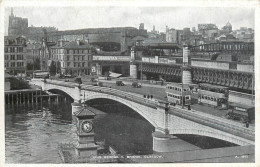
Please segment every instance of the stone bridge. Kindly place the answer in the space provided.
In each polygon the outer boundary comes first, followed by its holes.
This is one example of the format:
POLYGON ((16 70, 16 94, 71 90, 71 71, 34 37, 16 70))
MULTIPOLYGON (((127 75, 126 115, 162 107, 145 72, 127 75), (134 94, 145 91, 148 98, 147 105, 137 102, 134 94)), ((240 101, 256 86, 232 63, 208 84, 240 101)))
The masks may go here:
POLYGON ((41 87, 43 91, 54 90, 54 89, 63 91, 74 99, 74 103, 72 103, 72 114, 82 108, 81 103, 93 99, 104 98, 114 100, 128 106, 139 114, 155 127, 155 131, 153 134, 153 150, 160 152, 167 152, 169 149, 169 144, 176 142, 177 138, 173 135, 182 134, 190 134, 210 137, 219 139, 243 146, 250 145, 254 145, 255 141, 255 130, 252 128, 245 128, 242 124, 214 116, 201 114, 176 107, 170 106, 165 102, 145 99, 140 96, 131 93, 125 92, 110 88, 82 84, 80 85, 76 83, 51 80, 42 81, 44 80, 35 79, 30 82, 41 87))

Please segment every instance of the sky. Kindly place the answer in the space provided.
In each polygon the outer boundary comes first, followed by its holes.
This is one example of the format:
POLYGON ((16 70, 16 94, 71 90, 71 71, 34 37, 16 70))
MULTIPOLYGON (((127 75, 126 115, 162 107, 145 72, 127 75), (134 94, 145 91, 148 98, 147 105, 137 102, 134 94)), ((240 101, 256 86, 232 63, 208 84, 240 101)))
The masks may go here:
MULTIPOLYGON (((202 8, 194 7, 123 7, 94 6, 90 7, 13 7, 14 15, 28 19, 29 26, 52 26, 56 27, 60 30, 67 30, 89 28, 127 27, 134 27, 138 28, 140 23, 144 23, 146 29, 150 31, 155 24, 155 29, 161 32, 165 32, 166 28, 166 24, 169 28, 182 29, 186 27, 190 28, 194 27, 198 28, 198 24, 209 23, 217 24, 218 28, 222 28, 228 21, 233 25, 233 29, 238 29, 241 27, 245 27, 254 28, 254 8, 234 8, 226 7, 220 8, 206 7, 202 8)), ((5 34, 7 34, 8 22, 8 17, 11 12, 11 8, 5 8, 5 34)))

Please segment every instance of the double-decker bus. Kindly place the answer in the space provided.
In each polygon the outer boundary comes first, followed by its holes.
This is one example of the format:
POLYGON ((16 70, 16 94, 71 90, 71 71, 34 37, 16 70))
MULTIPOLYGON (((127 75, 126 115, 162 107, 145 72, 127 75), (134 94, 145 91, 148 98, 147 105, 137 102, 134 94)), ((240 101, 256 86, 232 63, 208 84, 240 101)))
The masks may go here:
POLYGON ((49 72, 47 71, 37 70, 33 72, 33 77, 36 78, 49 78, 49 72))
POLYGON ((182 84, 180 83, 171 83, 166 85, 166 90, 167 98, 170 104, 175 105, 175 104, 180 105, 182 105, 182 102, 185 105, 190 105, 191 103, 191 91, 189 85, 184 84, 182 87, 182 84), (183 87, 183 91, 182 90, 183 87))
POLYGON ((227 108, 228 100, 228 88, 226 87, 215 85, 205 83, 201 83, 200 85, 199 83, 198 96, 198 102, 202 104, 207 104, 215 107, 219 107, 223 109, 225 109, 227 108))

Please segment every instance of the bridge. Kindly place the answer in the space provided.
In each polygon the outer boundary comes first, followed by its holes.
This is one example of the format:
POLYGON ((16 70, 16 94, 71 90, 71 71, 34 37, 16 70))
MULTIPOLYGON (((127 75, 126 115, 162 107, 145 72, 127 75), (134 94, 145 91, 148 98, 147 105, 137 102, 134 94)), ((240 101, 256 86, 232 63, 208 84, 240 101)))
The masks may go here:
POLYGON ((82 84, 80 85, 76 83, 51 80, 45 80, 33 79, 30 84, 41 86, 43 91, 59 90, 64 92, 74 99, 74 103, 72 103, 72 114, 82 108, 81 104, 89 100, 101 98, 110 99, 126 105, 138 113, 152 125, 154 126, 155 130, 153 134, 153 150, 159 152, 167 152, 169 148, 169 143, 173 143, 178 139, 173 135, 182 134, 190 134, 210 137, 230 142, 241 146, 254 145, 255 143, 255 130, 252 128, 246 128, 240 123, 235 122, 222 118, 195 112, 192 111, 171 106, 169 108, 167 102, 146 99, 132 93, 120 91, 112 88, 95 86, 82 84))

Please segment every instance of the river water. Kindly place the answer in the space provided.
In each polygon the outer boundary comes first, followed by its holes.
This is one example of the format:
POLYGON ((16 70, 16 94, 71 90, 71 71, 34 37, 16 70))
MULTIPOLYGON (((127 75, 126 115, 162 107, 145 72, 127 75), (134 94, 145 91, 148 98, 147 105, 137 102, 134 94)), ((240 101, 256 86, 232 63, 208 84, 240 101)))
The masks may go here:
MULTIPOLYGON (((6 163, 61 163, 57 148, 60 143, 75 143, 77 139, 75 126, 72 122, 71 113, 71 102, 63 103, 64 102, 56 103, 52 102, 51 104, 47 103, 43 103, 43 107, 30 104, 25 106, 6 106, 5 125, 5 143, 6 163)), ((120 115, 112 111, 116 107, 106 109, 109 113, 98 117, 94 123, 96 136, 95 137, 97 141, 105 141, 106 145, 112 146, 122 154, 140 154, 151 153, 152 149, 152 135, 151 135, 153 128, 150 124, 139 116, 129 114, 125 115, 122 111, 120 115)))
MULTIPOLYGON (((6 163, 61 163, 57 147, 62 143, 76 143, 77 138, 76 133, 76 126, 72 123, 71 106, 72 100, 68 98, 66 102, 44 102, 43 105, 36 105, 29 104, 16 106, 6 105, 5 112, 5 145, 6 163)), ((114 101, 110 101, 106 99, 96 99, 88 102, 87 105, 88 105, 105 112, 103 114, 96 116, 94 123, 95 133, 95 141, 105 143, 105 147, 111 146, 121 154, 152 154, 152 132, 155 130, 153 126, 134 111, 127 107, 114 101)), ((178 137, 203 149, 233 146, 233 144, 211 138, 191 135, 179 135, 178 137)))

